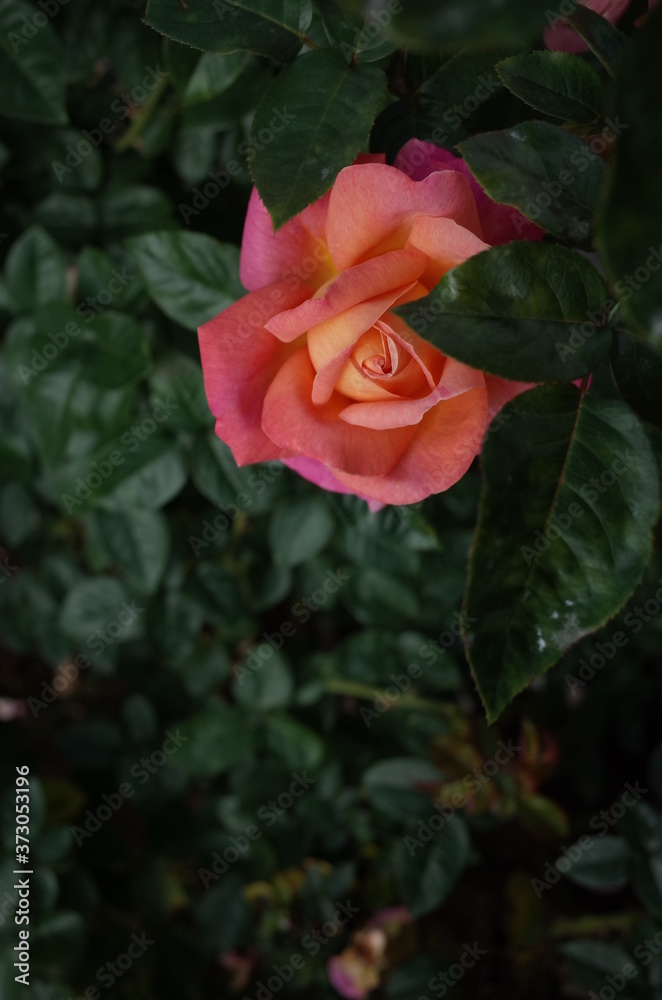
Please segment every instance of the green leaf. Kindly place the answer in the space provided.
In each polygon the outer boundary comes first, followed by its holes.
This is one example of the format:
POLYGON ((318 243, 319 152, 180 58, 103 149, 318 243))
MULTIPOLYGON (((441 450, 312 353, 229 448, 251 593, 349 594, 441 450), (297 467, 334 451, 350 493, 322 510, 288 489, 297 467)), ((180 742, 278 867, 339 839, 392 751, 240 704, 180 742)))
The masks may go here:
POLYGON ((467 863, 470 845, 468 831, 463 821, 457 816, 445 821, 438 813, 433 811, 431 805, 432 826, 420 821, 415 832, 406 837, 398 848, 395 859, 395 873, 404 900, 414 917, 423 916, 440 906, 448 897, 467 863), (439 830, 438 821, 443 824, 439 830))
MULTIPOLYGON (((324 741, 312 729, 288 715, 273 713, 265 717, 264 732, 268 751, 291 767, 316 769, 321 765, 326 749, 324 741)), ((262 670, 268 669, 268 663, 264 663, 262 670)))
POLYGON ((545 24, 545 12, 549 6, 548 0, 416 0, 415 4, 398 3, 394 17, 392 10, 392 0, 375 0, 370 5, 372 17, 389 26, 389 31, 395 34, 402 46, 428 50, 442 46, 451 47, 471 41, 508 42, 527 41, 542 31, 545 24))
POLYGON ((179 406, 169 415, 168 426, 171 431, 195 432, 202 428, 210 428, 214 422, 205 394, 202 371, 199 361, 195 361, 187 354, 173 351, 163 356, 157 364, 150 378, 150 403, 155 406, 158 401, 170 397, 178 402, 179 406))
POLYGON ((621 58, 628 38, 604 17, 579 2, 567 19, 570 24, 585 42, 607 71, 613 76, 614 70, 621 58))
POLYGON ((28 426, 34 438, 43 463, 47 469, 56 466, 66 446, 71 426, 71 403, 74 390, 79 374, 77 366, 68 365, 39 372, 37 376, 31 379, 23 391, 24 408, 28 418, 28 426))
POLYGON ((660 404, 660 386, 662 386, 662 351, 640 339, 625 332, 617 332, 614 338, 610 355, 611 370, 618 389, 625 400, 639 416, 658 426, 662 426, 662 408, 660 404))
POLYGON ((406 757, 396 757, 382 760, 368 768, 363 775, 362 782, 372 806, 397 818, 407 818, 425 808, 431 809, 431 789, 443 783, 443 774, 426 758, 406 757))
POLYGON ((469 661, 489 720, 493 721, 517 693, 560 658, 570 646, 605 623, 621 607, 639 583, 649 559, 653 527, 659 514, 660 492, 658 464, 646 434, 636 417, 621 403, 569 388, 541 387, 514 398, 503 410, 505 425, 488 437, 482 454, 483 493, 470 566, 465 608, 472 623, 466 637, 469 661))
POLYGON ((120 388, 141 380, 149 369, 151 362, 151 356, 145 332, 141 324, 127 314, 106 310, 103 314, 99 315, 87 330, 85 340, 87 349, 84 367, 85 377, 94 384, 106 389, 120 388))
POLYGON ((335 520, 323 496, 316 494, 300 498, 283 500, 274 510, 269 525, 269 540, 275 563, 290 567, 309 561, 324 548, 332 536, 335 526, 335 520))
POLYGON ((0 536, 12 547, 21 545, 38 527, 40 519, 40 511, 24 486, 16 482, 10 482, 0 490, 0 536))
POLYGON ((199 58, 192 73, 187 81, 182 94, 183 99, 186 104, 201 101, 207 101, 227 91, 230 87, 254 60, 248 52, 238 52, 225 55, 209 52, 204 52, 199 58))
POLYGON ((123 186, 111 192, 106 192, 100 200, 100 218, 107 240, 111 241, 156 230, 161 230, 172 221, 172 204, 164 192, 157 188, 139 184, 123 186))
POLYGON ((61 38, 65 54, 65 62, 69 80, 82 79, 93 71, 94 65, 106 55, 113 13, 109 7, 99 4, 94 0, 78 0, 75 6, 61 7, 58 11, 58 28, 62 28, 61 38))
POLYGON ((593 370, 610 348, 612 330, 596 325, 605 319, 606 286, 599 273, 583 256, 567 248, 538 242, 516 241, 477 254, 444 275, 437 286, 428 296, 395 310, 415 331, 430 341, 444 353, 478 369, 510 379, 525 381, 547 381, 555 379, 574 379, 593 370))
POLYGON ((187 480, 187 467, 180 448, 163 436, 160 443, 156 438, 154 449, 151 454, 143 450, 147 448, 147 442, 141 445, 139 453, 142 459, 140 466, 131 474, 115 480, 116 485, 105 494, 101 503, 106 509, 121 510, 131 510, 138 507, 150 510, 158 510, 163 507, 183 489, 187 480))
MULTIPOLYGON (((503 85, 495 70, 495 63, 514 53, 514 47, 482 48, 478 50, 468 48, 455 53, 440 66, 430 59, 434 67, 430 70, 424 57, 419 57, 420 73, 412 72, 410 91, 405 99, 390 104, 378 117, 371 139, 371 148, 386 152, 388 162, 392 161, 405 143, 413 136, 449 148, 467 136, 467 130, 472 130, 472 123, 482 104, 503 92, 503 85)), ((410 55, 406 65, 411 67, 413 59, 410 55)))
POLYGON ((101 533, 106 547, 114 562, 126 575, 127 583, 138 591, 150 594, 156 590, 165 571, 170 548, 170 533, 167 520, 161 512, 149 510, 135 510, 123 512, 102 511, 95 512, 98 529, 101 533))
MULTIPOLYGON (((181 490, 187 478, 187 471, 178 447, 163 434, 146 432, 143 421, 138 420, 134 426, 90 454, 80 455, 57 470, 56 482, 63 508, 69 513, 77 513, 101 502, 106 509, 121 510, 131 509, 136 506, 151 509, 159 509, 181 490)), ((153 421, 146 427, 151 431, 154 418, 144 418, 153 421)))
POLYGON ((511 205, 552 234, 582 247, 591 247, 592 218, 606 171, 606 165, 599 155, 580 139, 557 126, 542 122, 530 121, 502 131, 487 132, 460 143, 458 147, 473 173, 491 198, 500 203, 511 205))
POLYGON ((600 77, 590 64, 580 57, 569 53, 536 51, 525 55, 518 55, 505 60, 497 65, 496 70, 505 85, 522 100, 543 113, 569 121, 590 123, 600 115, 603 101, 603 86, 600 77))
POLYGON ((117 254, 113 257, 99 249, 91 246, 84 246, 78 257, 78 280, 77 297, 80 301, 77 312, 89 322, 95 315, 109 307, 121 311, 129 311, 137 298, 144 294, 144 287, 130 261, 127 254, 117 254))
POLYGON ((301 47, 312 13, 309 0, 202 0, 193 7, 184 6, 177 0, 149 0, 145 23, 168 37, 203 50, 224 53, 230 53, 242 49, 264 56, 286 61, 294 58, 301 47))
POLYGON ((194 330, 221 312, 244 293, 238 275, 239 253, 236 247, 221 243, 205 234, 173 231, 153 233, 129 240, 127 244, 134 257, 152 298, 168 316, 189 330, 194 330))
POLYGON ((40 226, 31 226, 12 245, 7 256, 5 271, 9 293, 13 302, 21 312, 31 312, 38 307, 55 303, 63 303, 67 301, 67 263, 65 254, 45 230, 40 226))
POLYGON ((631 952, 620 946, 598 940, 584 939, 586 940, 570 941, 560 946, 561 955, 597 973, 602 977, 606 974, 612 973, 621 974, 624 967, 633 964, 631 952))
POLYGON ((34 212, 34 220, 40 223, 51 233, 63 241, 79 243, 93 239, 99 224, 99 214, 97 204, 94 198, 84 194, 55 191, 36 206, 34 212))
POLYGON ((59 43, 51 25, 35 23, 37 16, 44 13, 23 0, 1 0, 0 9, 0 115, 25 121, 52 124, 66 124, 68 120, 65 103, 65 63, 59 43))
POLYGON ((171 759, 174 766, 193 777, 214 777, 237 765, 251 752, 253 741, 253 732, 247 728, 243 714, 225 704, 217 704, 212 708, 189 716, 177 725, 186 740, 171 759))
POLYGON ((106 630, 112 623, 113 627, 106 634, 106 641, 109 645, 115 642, 125 642, 134 638, 141 633, 142 625, 139 615, 144 611, 130 602, 130 594, 119 581, 111 577, 99 577, 83 579, 68 592, 62 606, 59 622, 62 630, 71 640, 79 643, 90 639, 100 630, 106 630))
POLYGON ((452 55, 417 88, 416 95, 420 100, 436 104, 445 109, 451 109, 453 105, 459 104, 463 113, 459 116, 464 120, 483 102, 502 91, 502 85, 498 75, 494 71, 497 63, 512 53, 514 48, 500 47, 496 48, 464 49, 452 55))
POLYGON ((386 81, 383 73, 375 67, 361 65, 351 69, 338 52, 318 50, 304 54, 275 79, 256 111, 251 130, 251 169, 255 183, 277 229, 323 195, 332 185, 339 171, 352 162, 361 150, 366 150, 371 128, 385 94, 386 81))
POLYGON ((294 688, 292 673, 285 658, 275 650, 273 654, 260 670, 240 671, 234 682, 233 688, 235 700, 251 712, 259 711, 266 712, 286 707, 291 701, 294 688))
POLYGON ((397 47, 397 42, 387 37, 379 21, 367 14, 356 15, 341 9, 336 0, 317 0, 327 36, 332 44, 341 51, 347 62, 376 62, 391 54, 397 47))
POLYGON ((635 34, 620 65, 616 83, 616 123, 620 131, 615 147, 613 162, 598 224, 598 240, 627 324, 657 347, 662 346, 662 245, 658 220, 662 215, 662 194, 659 181, 662 170, 662 130, 651 125, 659 116, 655 61, 662 45, 662 8, 658 7, 647 18, 645 28, 635 34))
POLYGON ((212 503, 221 507, 234 503, 237 498, 237 490, 231 478, 233 471, 233 459, 229 448, 211 431, 209 434, 198 438, 194 444, 192 456, 192 479, 197 490, 212 503))
POLYGON ((627 841, 624 837, 608 835, 598 838, 590 837, 569 848, 566 856, 562 860, 566 861, 562 869, 557 861, 556 865, 570 881, 589 889, 606 889, 614 891, 623 888, 629 880, 632 866, 632 853, 627 841), (564 870, 569 862, 569 868, 564 870))

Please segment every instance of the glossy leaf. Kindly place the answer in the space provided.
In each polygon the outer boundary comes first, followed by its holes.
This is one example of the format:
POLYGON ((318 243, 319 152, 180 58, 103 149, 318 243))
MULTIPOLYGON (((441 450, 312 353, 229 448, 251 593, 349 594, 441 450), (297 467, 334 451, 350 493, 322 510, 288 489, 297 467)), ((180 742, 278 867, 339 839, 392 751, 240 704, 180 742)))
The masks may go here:
POLYGON ((318 0, 326 32, 334 47, 340 50, 348 63, 359 62, 373 62, 378 61, 391 54, 397 47, 397 43, 386 35, 384 29, 378 20, 368 14, 355 15, 348 11, 343 11, 336 0, 318 0))
POLYGON ((86 355, 84 363, 84 372, 87 379, 95 384, 107 389, 118 388, 140 380, 146 375, 151 363, 151 359, 147 337, 141 324, 128 315, 108 310, 97 317, 86 332, 86 355))
POLYGON ((580 139, 558 127, 544 122, 530 121, 501 131, 487 132, 460 143, 459 148, 470 168, 488 194, 497 202, 511 205, 555 236, 582 247, 591 247, 592 219, 606 172, 605 164, 598 154, 580 139))
POLYGON ((592 122, 600 115, 603 99, 603 86, 599 76, 587 61, 576 55, 563 52, 543 52, 538 51, 525 55, 518 55, 505 60, 498 64, 497 73, 506 86, 523 101, 543 113, 569 121, 592 122))
POLYGON ((276 78, 258 107, 252 124, 249 160, 256 185, 277 229, 327 191, 342 168, 352 163, 360 151, 366 151, 371 128, 385 94, 386 81, 383 73, 374 67, 360 65, 351 69, 339 53, 320 50, 304 54, 276 78))
POLYGON ((570 867, 564 873, 566 878, 577 884, 590 889, 616 890, 624 887, 630 879, 632 860, 632 853, 625 838, 611 835, 598 838, 590 837, 584 842, 569 848, 570 867))
POLYGON ((309 0, 206 0, 191 7, 184 6, 177 0, 149 0, 145 22, 168 37, 203 50, 229 54, 239 49, 285 61, 294 58, 301 46, 305 32, 310 24, 311 8, 309 0))
POLYGON ((117 633, 115 641, 124 642, 136 637, 141 627, 139 610, 130 615, 126 610, 130 595, 124 586, 115 578, 98 576, 92 579, 83 580, 77 584, 68 592, 61 610, 60 621, 63 631, 74 641, 85 644, 99 630, 104 630, 113 622, 122 626, 112 630, 117 633), (124 612, 125 621, 118 617, 124 612))
POLYGON ((171 318, 189 330, 194 330, 219 313, 244 293, 238 277, 239 254, 235 247, 221 243, 202 233, 160 232, 130 239, 128 245, 151 296, 160 308, 171 318))
POLYGON ((332 535, 335 527, 335 521, 327 504, 322 496, 316 497, 286 500, 275 508, 269 526, 269 539, 275 562, 289 567, 305 563, 325 547, 332 535))
POLYGON ((620 31, 608 20, 592 9, 582 4, 577 4, 567 19, 570 24, 585 42, 607 71, 612 75, 614 70, 621 58, 627 41, 627 36, 620 31))
POLYGON ((456 816, 445 821, 443 826, 439 829, 440 814, 431 810, 432 825, 420 822, 415 832, 405 837, 397 852, 395 862, 395 873, 405 902, 414 917, 420 917, 441 905, 449 895, 467 863, 469 851, 469 840, 467 828, 462 819, 456 816))
POLYGON ((539 381, 576 378, 592 370, 608 351, 612 335, 611 330, 604 327, 606 292, 604 281, 592 265, 578 253, 558 246, 536 242, 516 241, 478 254, 448 272, 428 296, 396 310, 413 329, 445 353, 481 370, 514 380, 539 381))
POLYGON ((65 104, 65 75, 63 54, 53 28, 41 12, 22 0, 4 0, 0 6, 0 114, 5 117, 47 124, 66 124, 68 120, 65 104), (36 21, 37 12, 46 22, 42 24, 36 21))
POLYGON ((653 527, 659 514, 660 494, 658 463, 639 420, 622 403, 567 388, 542 387, 513 399, 504 410, 505 425, 487 439, 482 455, 484 485, 466 596, 466 613, 475 620, 467 635, 468 658, 489 719, 494 720, 518 692, 561 657, 570 646, 603 624, 618 611, 640 581, 650 556, 653 527))
POLYGON ((170 548, 170 536, 167 519, 159 511, 135 510, 130 512, 100 511, 96 513, 97 524, 109 553, 115 563, 124 573, 129 585, 144 593, 153 593, 163 576, 170 548))
POLYGON ((49 304, 67 302, 66 269, 66 257, 62 250, 41 226, 33 226, 26 230, 13 244, 7 256, 5 272, 9 294, 18 311, 27 312, 49 304))

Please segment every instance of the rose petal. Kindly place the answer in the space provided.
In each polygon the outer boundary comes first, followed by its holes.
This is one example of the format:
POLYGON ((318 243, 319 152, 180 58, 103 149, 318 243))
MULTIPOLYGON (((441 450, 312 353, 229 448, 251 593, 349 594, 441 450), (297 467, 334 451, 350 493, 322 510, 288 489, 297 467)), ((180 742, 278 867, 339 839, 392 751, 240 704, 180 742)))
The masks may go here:
POLYGON ((267 328, 283 342, 290 342, 314 327, 365 301, 394 290, 409 286, 418 279, 427 265, 425 256, 418 251, 402 249, 365 262, 344 272, 336 278, 320 296, 309 298, 298 308, 282 312, 270 321, 267 328))
POLYGON ((250 197, 242 238, 240 261, 240 279, 247 290, 254 291, 267 285, 285 280, 291 285, 302 284, 312 292, 336 274, 326 243, 325 226, 329 201, 329 193, 316 201, 275 233, 269 214, 254 187, 250 197))
POLYGON ((472 174, 466 162, 452 153, 433 144, 416 139, 411 139, 400 150, 395 161, 395 166, 414 180, 422 180, 434 172, 452 170, 460 173, 467 178, 474 196, 482 229, 482 238, 490 247, 521 239, 538 240, 544 236, 543 230, 528 220, 517 210, 509 206, 497 204, 486 194, 480 184, 472 174))
POLYGON ((404 428, 385 434, 371 429, 357 428, 338 420, 338 415, 344 404, 343 398, 336 393, 325 406, 316 406, 312 401, 312 388, 315 372, 306 347, 297 350, 278 371, 267 391, 262 412, 262 428, 274 443, 291 453, 314 459, 330 467, 337 477, 339 470, 376 476, 386 475, 400 459, 412 437, 411 428, 404 428))
POLYGON ((306 293, 304 289, 275 284, 246 295, 198 330, 205 388, 210 408, 217 419, 216 433, 230 446, 238 465, 278 458, 285 453, 264 434, 261 426, 262 406, 265 394, 277 371, 292 351, 292 347, 284 345, 264 328, 264 322, 280 310, 296 305, 306 293))
POLYGON ((328 245, 337 269, 343 271, 371 257, 404 247, 415 219, 421 215, 451 218, 480 237, 481 230, 474 199, 468 182, 458 173, 434 174, 420 182, 413 181, 394 167, 378 164, 366 164, 346 168, 340 172, 331 191, 326 226, 328 245))
POLYGON ((351 404, 341 411, 340 418, 353 425, 385 430, 420 423, 426 413, 438 403, 474 389, 485 387, 485 382, 483 374, 453 359, 447 358, 440 382, 421 398, 405 398, 365 403, 351 404))
POLYGON ((440 403, 429 410, 418 425, 409 446, 389 474, 382 477, 352 474, 336 470, 336 478, 358 494, 372 498, 386 504, 410 504, 447 489, 459 480, 469 468, 480 447, 485 430, 487 411, 487 391, 483 388, 477 388, 440 403))
POLYGON ((427 256, 428 264, 420 280, 430 289, 434 288, 445 273, 470 257, 489 248, 489 244, 485 243, 469 230, 457 224, 454 220, 420 215, 413 223, 407 244, 408 248, 418 250, 427 256))

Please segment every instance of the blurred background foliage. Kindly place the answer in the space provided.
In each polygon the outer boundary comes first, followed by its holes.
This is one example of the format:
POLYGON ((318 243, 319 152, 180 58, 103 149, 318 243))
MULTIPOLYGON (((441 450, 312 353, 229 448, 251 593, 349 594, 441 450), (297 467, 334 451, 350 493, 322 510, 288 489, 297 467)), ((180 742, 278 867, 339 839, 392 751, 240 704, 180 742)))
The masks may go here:
MULTIPOLYGON (((658 545, 642 585, 618 617, 536 682, 488 729, 457 635, 481 480, 476 466, 452 489, 417 506, 370 513, 359 499, 324 493, 276 464, 240 470, 217 437, 204 395, 194 328, 239 296, 238 247, 251 184, 247 161, 252 114, 277 71, 282 51, 204 53, 163 37, 143 23, 142 4, 5 0, 0 9, 0 160, 2 175, 0 310, 6 327, 0 358, 0 540, 2 544, 0 710, 0 998, 25 996, 15 977, 15 767, 28 764, 31 775, 31 986, 33 1000, 102 996, 151 1000, 268 995, 258 987, 300 951, 305 965, 273 995, 333 998, 326 962, 354 942, 366 967, 379 966, 375 996, 398 1000, 443 994, 433 980, 475 942, 486 953, 454 988, 456 997, 582 996, 605 988, 629 961, 636 970, 621 997, 662 997, 662 957, 646 945, 662 927, 662 747, 660 725, 661 559, 658 545), (355 934, 384 908, 402 905, 414 916, 390 940, 381 964, 355 934), (304 942, 350 900, 357 915, 315 951, 304 942), (108 970, 134 937, 151 942, 126 969, 108 970), (627 782, 644 791, 634 805, 619 806, 627 782), (519 748, 494 770, 500 745, 519 748), (478 775, 479 790, 466 798, 467 777, 478 775), (588 834, 591 848, 572 846, 588 834)), ((546 5, 525 2, 497 15, 503 52, 456 54, 482 23, 478 3, 412 4, 396 35, 371 40, 365 62, 389 69, 391 87, 373 133, 373 146, 393 154, 412 133, 426 137, 473 80, 523 41, 539 39, 546 5), (405 58, 398 42, 444 36, 456 49, 405 58), (426 95, 423 81, 452 58, 457 64, 426 95)), ((521 121, 524 106, 500 85, 445 141, 449 147, 474 131, 521 121)), ((307 37, 322 48, 331 38, 358 51, 354 15, 327 0, 310 9, 307 37)), ((608 395, 616 393, 606 367, 596 377, 608 395)))

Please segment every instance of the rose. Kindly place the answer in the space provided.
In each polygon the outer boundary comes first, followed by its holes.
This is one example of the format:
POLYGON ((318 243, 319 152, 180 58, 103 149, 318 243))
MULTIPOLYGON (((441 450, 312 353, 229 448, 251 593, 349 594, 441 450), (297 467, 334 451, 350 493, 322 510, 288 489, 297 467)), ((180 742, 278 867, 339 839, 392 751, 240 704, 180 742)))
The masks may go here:
POLYGON ((216 432, 230 447, 239 465, 278 459, 325 489, 355 493, 374 503, 408 504, 449 488, 466 472, 479 450, 491 415, 524 386, 482 373, 445 356, 416 333, 393 312, 394 307, 426 295, 448 270, 489 247, 484 232, 495 243, 515 238, 523 228, 533 237, 541 233, 513 210, 495 206, 466 175, 463 162, 429 144, 412 140, 402 151, 395 167, 368 157, 341 171, 330 191, 275 234, 269 216, 255 190, 251 196, 242 242, 240 275, 249 293, 199 329, 206 394, 216 420, 216 432), (407 166, 421 179, 413 179, 397 166, 407 166))
POLYGON ((411 912, 405 907, 391 907, 380 911, 363 927, 353 933, 350 945, 329 960, 326 966, 329 980, 337 992, 347 1000, 364 1000, 380 984, 383 972, 387 965, 387 947, 412 920, 411 912))

